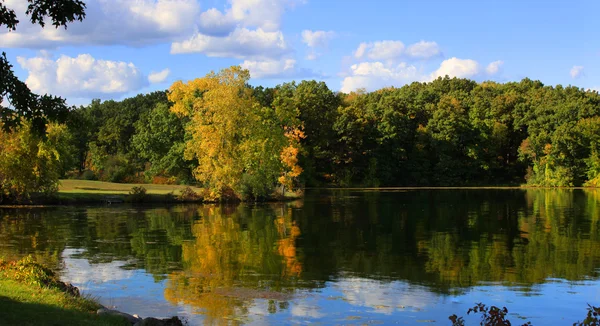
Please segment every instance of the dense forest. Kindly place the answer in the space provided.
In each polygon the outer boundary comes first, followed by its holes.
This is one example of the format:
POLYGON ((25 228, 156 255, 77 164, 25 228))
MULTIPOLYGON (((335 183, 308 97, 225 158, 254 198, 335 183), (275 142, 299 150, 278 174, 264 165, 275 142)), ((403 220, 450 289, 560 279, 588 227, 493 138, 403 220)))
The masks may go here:
POLYGON ((348 94, 331 91, 324 82, 308 81, 286 83, 272 88, 249 86, 249 71, 233 67, 187 82, 175 82, 169 90, 144 94, 118 101, 93 100, 91 104, 72 109, 63 124, 49 123, 45 135, 37 136, 27 122, 0 133, 0 177, 3 198, 16 198, 28 192, 55 192, 58 178, 76 178, 123 182, 198 184, 209 189, 211 197, 265 198, 276 189, 328 186, 460 186, 506 185, 561 186, 596 186, 600 179, 600 94, 570 86, 546 86, 539 81, 524 79, 519 82, 495 83, 445 77, 429 82, 417 82, 398 88, 385 88, 373 92, 359 91, 348 94))

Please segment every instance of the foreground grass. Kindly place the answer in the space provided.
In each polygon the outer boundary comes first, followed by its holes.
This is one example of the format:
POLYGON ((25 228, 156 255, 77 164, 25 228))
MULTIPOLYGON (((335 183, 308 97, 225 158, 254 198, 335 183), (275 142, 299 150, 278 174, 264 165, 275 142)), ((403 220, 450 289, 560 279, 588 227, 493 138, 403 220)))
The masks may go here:
POLYGON ((122 318, 95 315, 96 310, 100 307, 97 303, 85 298, 75 297, 55 289, 23 284, 12 280, 0 279, 0 324, 5 325, 131 325, 122 318))
POLYGON ((107 316, 98 316, 95 311, 102 306, 91 299, 66 293, 58 287, 59 281, 53 273, 28 259, 17 262, 0 261, 0 325, 131 325, 121 317, 107 316))

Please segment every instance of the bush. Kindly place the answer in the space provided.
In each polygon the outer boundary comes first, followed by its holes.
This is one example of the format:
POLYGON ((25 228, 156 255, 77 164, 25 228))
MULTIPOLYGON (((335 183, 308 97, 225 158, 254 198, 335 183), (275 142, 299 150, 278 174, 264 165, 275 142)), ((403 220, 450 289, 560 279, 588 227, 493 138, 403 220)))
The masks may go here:
POLYGON ((177 200, 184 202, 200 201, 204 198, 203 197, 195 192, 191 187, 185 187, 185 188, 181 190, 179 195, 177 196, 177 200))
POLYGON ((88 170, 86 170, 81 174, 80 179, 85 180, 97 180, 97 177, 94 171, 88 170))
POLYGON ((129 193, 129 195, 127 198, 129 202, 142 202, 147 201, 148 197, 146 188, 142 186, 134 186, 129 193))

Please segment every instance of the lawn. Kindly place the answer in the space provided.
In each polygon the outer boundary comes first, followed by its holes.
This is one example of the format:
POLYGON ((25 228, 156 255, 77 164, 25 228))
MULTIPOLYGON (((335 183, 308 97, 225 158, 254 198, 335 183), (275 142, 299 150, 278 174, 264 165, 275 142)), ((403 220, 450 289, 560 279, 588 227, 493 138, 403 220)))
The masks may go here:
MULTIPOLYGON (((133 187, 142 187, 146 189, 146 193, 148 197, 148 202, 158 202, 173 201, 172 196, 178 196, 182 190, 189 186, 176 185, 142 184, 131 184, 84 180, 72 180, 68 179, 60 181, 58 196, 60 202, 70 204, 76 203, 97 202, 103 202, 110 198, 124 201, 133 187)), ((199 194, 203 192, 203 188, 194 187, 190 187, 193 191, 199 194)))
MULTIPOLYGON (((172 193, 176 195, 189 186, 175 185, 143 184, 112 183, 108 182, 84 180, 74 180, 66 179, 64 180, 60 180, 59 193, 78 193, 114 195, 127 195, 133 187, 142 187, 146 188, 148 194, 165 194, 172 193)), ((190 187, 196 192, 200 193, 204 189, 196 187, 190 187)))

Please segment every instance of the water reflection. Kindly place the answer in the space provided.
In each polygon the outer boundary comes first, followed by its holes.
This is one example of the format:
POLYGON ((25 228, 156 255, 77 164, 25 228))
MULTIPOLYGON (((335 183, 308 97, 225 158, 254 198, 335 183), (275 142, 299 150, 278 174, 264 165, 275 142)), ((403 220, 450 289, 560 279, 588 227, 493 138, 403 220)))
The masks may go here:
MULTIPOLYGON (((548 299, 570 295, 578 316, 584 316, 585 303, 597 301, 599 296, 583 289, 597 280, 600 263, 600 237, 598 230, 600 195, 596 190, 520 190, 350 191, 310 191, 303 202, 250 206, 185 206, 150 208, 114 207, 24 209, 0 209, 0 257, 15 258, 30 254, 62 271, 65 278, 101 296, 123 297, 121 304, 136 313, 153 305, 166 315, 172 311, 197 314, 191 320, 208 324, 259 323, 271 320, 346 323, 378 320, 385 322, 400 318, 446 321, 447 314, 460 312, 479 298, 486 302, 486 296, 504 305, 531 296, 548 299)), ((545 315, 534 311, 532 316, 545 315)))

